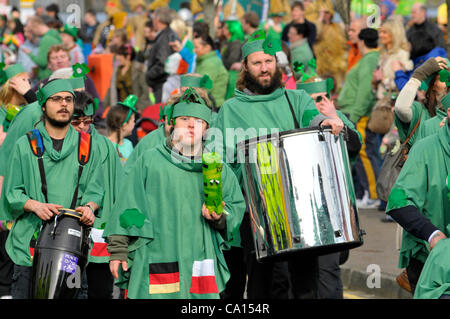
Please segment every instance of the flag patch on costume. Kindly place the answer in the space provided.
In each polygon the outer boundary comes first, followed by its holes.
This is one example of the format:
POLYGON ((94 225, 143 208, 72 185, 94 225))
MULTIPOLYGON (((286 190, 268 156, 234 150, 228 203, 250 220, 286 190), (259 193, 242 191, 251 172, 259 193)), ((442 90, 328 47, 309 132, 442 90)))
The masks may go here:
POLYGON ((173 262, 169 263, 154 263, 149 265, 149 294, 155 294, 174 293, 180 291, 180 282, 179 269, 178 262, 173 262))
POLYGON ((110 255, 107 250, 107 244, 102 236, 103 234, 103 230, 101 229, 92 228, 91 233, 91 237, 93 241, 93 247, 92 247, 90 255, 96 257, 105 257, 110 256, 110 255))
POLYGON ((192 279, 191 284, 190 293, 201 294, 218 293, 218 288, 216 283, 214 265, 214 259, 207 259, 200 261, 194 261, 192 275, 192 279))

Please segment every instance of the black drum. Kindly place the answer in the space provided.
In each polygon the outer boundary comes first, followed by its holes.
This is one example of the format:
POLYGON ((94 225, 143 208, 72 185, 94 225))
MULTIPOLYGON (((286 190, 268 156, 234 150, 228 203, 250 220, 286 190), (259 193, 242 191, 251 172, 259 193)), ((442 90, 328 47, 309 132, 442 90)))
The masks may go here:
POLYGON ((67 209, 60 209, 59 214, 44 224, 36 244, 33 260, 32 272, 31 295, 32 299, 75 299, 81 286, 81 276, 87 263, 89 247, 89 235, 91 227, 80 222, 81 214, 73 210, 67 209))

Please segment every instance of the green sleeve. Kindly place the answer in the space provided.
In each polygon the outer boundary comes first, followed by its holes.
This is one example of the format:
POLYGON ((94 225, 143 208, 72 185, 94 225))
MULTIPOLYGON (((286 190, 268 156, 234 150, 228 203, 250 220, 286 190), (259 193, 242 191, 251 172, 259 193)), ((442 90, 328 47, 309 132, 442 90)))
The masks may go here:
POLYGON ((29 56, 33 62, 37 64, 39 67, 43 68, 47 67, 48 62, 47 58, 48 52, 51 46, 60 43, 58 40, 48 36, 44 36, 41 40, 41 42, 39 45, 39 51, 37 55, 30 53, 29 56))
POLYGON ((125 260, 125 262, 128 258, 128 251, 129 237, 120 235, 112 235, 107 237, 107 250, 110 254, 110 260, 125 260))
POLYGON ((355 123, 358 122, 361 117, 369 113, 370 113, 374 100, 374 94, 372 91, 371 81, 374 68, 371 65, 365 64, 362 65, 365 66, 358 69, 358 75, 359 83, 357 91, 354 102, 354 108, 351 114, 350 120, 355 123))

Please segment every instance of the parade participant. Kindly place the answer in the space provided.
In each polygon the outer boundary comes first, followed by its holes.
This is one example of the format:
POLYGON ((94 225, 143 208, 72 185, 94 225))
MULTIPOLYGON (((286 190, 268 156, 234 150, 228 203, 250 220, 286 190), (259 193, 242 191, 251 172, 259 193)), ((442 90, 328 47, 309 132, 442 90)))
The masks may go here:
POLYGON ((135 115, 137 112, 135 106, 137 102, 137 97, 131 93, 123 102, 119 102, 110 109, 106 118, 106 122, 108 133, 108 138, 114 145, 123 165, 125 165, 126 162, 133 150, 133 143, 125 137, 130 136, 135 125, 135 115))
POLYGON ((441 102, 442 98, 446 95, 447 91, 446 83, 441 81, 440 76, 440 71, 449 66, 447 59, 440 57, 428 59, 425 63, 415 70, 411 78, 406 84, 400 92, 395 104, 395 124, 397 127, 401 143, 408 137, 416 125, 418 125, 414 133, 408 143, 410 148, 415 142, 425 122, 432 117, 437 116, 437 121, 441 121, 446 115, 441 102), (421 88, 426 90, 426 98, 425 105, 415 100, 417 92, 421 88))
POLYGON ((103 172, 105 195, 104 193, 103 206, 99 210, 100 217, 96 218, 91 232, 91 236, 93 243, 89 256, 89 262, 86 269, 88 286, 88 299, 112 299, 113 285, 114 280, 109 269, 109 254, 106 249, 106 243, 102 237, 104 227, 108 221, 112 207, 117 198, 119 185, 118 181, 122 179, 123 169, 116 151, 112 143, 104 136, 98 133, 93 124, 93 117, 99 104, 88 93, 76 91, 75 96, 74 114, 71 124, 78 133, 82 131, 91 135, 96 146, 100 149, 101 159, 101 167, 103 172))
MULTIPOLYGON (((439 128, 443 126, 448 122, 448 118, 446 113, 440 108, 436 108, 436 116, 433 117, 425 121, 421 127, 420 125, 420 129, 418 133, 417 140, 419 140, 425 137, 433 134, 437 132, 439 128)), ((444 110, 450 108, 450 94, 447 94, 440 102, 444 110)), ((450 84, 448 81, 447 84, 448 86, 450 84)))
POLYGON ((30 243, 35 233, 39 231, 43 221, 49 220, 57 213, 59 208, 71 208, 82 214, 80 221, 87 225, 93 225, 95 218, 94 212, 99 208, 103 198, 103 178, 102 171, 97 169, 100 164, 100 155, 94 146, 91 150, 90 159, 85 165, 79 180, 77 178, 79 171, 78 152, 79 134, 69 125, 73 114, 73 105, 74 93, 70 84, 67 80, 55 80, 50 82, 38 92, 37 96, 43 112, 43 121, 37 125, 37 131, 32 131, 35 135, 39 134, 42 140, 43 147, 37 147, 45 152, 39 160, 35 155, 27 136, 22 136, 17 142, 13 149, 8 166, 1 198, 1 214, 0 219, 13 220, 14 222, 6 243, 6 251, 14 263, 14 280, 12 286, 12 298, 29 298, 32 264, 30 252, 30 243))
POLYGON ((78 31, 76 27, 68 24, 64 24, 63 28, 61 28, 60 32, 60 36, 62 40, 62 44, 64 48, 68 51, 70 58, 70 62, 72 65, 78 63, 86 63, 85 58, 81 47, 76 43, 78 31))
POLYGON ((378 206, 378 196, 376 190, 376 180, 378 175, 380 164, 377 142, 377 135, 368 128, 368 122, 372 109, 375 104, 375 95, 372 91, 371 85, 373 72, 378 64, 379 53, 377 49, 378 43, 378 34, 376 30, 370 28, 366 28, 361 30, 358 36, 359 40, 358 45, 363 56, 359 62, 347 74, 346 79, 338 98, 337 102, 340 109, 353 122, 363 138, 363 144, 359 156, 353 166, 354 176, 355 191, 359 208, 373 208, 378 206))
MULTIPOLYGON (((386 211, 392 218, 402 226, 403 230, 398 268, 406 268, 412 294, 414 295, 416 285, 429 254, 440 240, 449 236, 448 222, 450 215, 449 189, 450 163, 450 127, 447 122, 437 133, 417 141, 412 148, 396 182, 390 194, 386 211)), ((450 108, 447 108, 447 116, 450 116, 450 108)))
POLYGON ((3 69, 4 65, 0 64, 0 85, 2 85, 0 92, 0 146, 1 146, 12 120, 15 116, 26 103, 33 103, 36 99, 36 95, 31 89, 28 75, 24 68, 19 64, 11 65, 3 69))
POLYGON ((287 35, 289 39, 291 55, 291 61, 297 61, 304 64, 306 73, 308 70, 308 63, 313 57, 313 53, 307 41, 308 30, 306 28, 306 24, 292 24, 289 29, 287 35))
POLYGON ((41 18, 37 16, 32 16, 27 22, 27 26, 34 36, 41 37, 39 44, 39 50, 37 55, 32 54, 29 49, 22 49, 22 51, 28 54, 34 63, 38 64, 38 77, 40 81, 50 76, 51 73, 48 67, 47 59, 49 50, 52 45, 59 44, 62 42, 58 32, 56 30, 49 28, 41 18))
POLYGON ((362 57, 362 55, 358 47, 358 36, 364 24, 362 18, 354 19, 350 24, 348 31, 347 30, 348 40, 347 44, 349 47, 347 58, 347 74, 351 68, 355 66, 362 57))
MULTIPOLYGON (((201 97, 206 101, 211 101, 207 104, 214 106, 214 104, 207 92, 206 89, 212 86, 212 82, 207 75, 202 76, 198 74, 187 74, 181 76, 180 81, 181 86, 178 93, 173 93, 165 105, 166 106, 161 105, 160 116, 159 120, 163 120, 163 124, 140 140, 129 157, 124 168, 126 175, 130 172, 134 164, 143 153, 152 148, 158 145, 169 136, 172 125, 168 122, 166 113, 170 108, 167 107, 176 101, 187 88, 194 88, 201 97)), ((212 113, 213 121, 216 113, 212 113)))
POLYGON ((108 236, 108 250, 111 254, 110 267, 118 286, 128 289, 127 297, 132 299, 189 298, 218 298, 229 277, 228 269, 222 251, 226 249, 241 221, 245 203, 235 176, 225 162, 221 174, 224 212, 219 215, 206 209, 204 204, 202 164, 203 138, 211 119, 211 110, 193 89, 188 89, 172 107, 167 120, 173 124, 171 134, 164 143, 144 153, 137 161, 120 191, 122 195, 113 208, 111 221, 106 225, 104 236, 108 236))
MULTIPOLYGON (((324 125, 331 125, 334 134, 338 134, 343 129, 343 122, 338 119, 330 119, 318 113, 312 99, 302 90, 285 90, 281 83, 281 72, 277 66, 275 54, 281 50, 281 42, 266 36, 264 31, 260 30, 252 35, 249 40, 243 47, 243 69, 238 80, 234 98, 226 101, 220 110, 215 125, 223 133, 222 147, 218 146, 227 162, 231 165, 240 182, 243 178, 240 165, 236 160, 236 144, 240 142, 243 137, 235 136, 231 139, 226 138, 226 130, 239 128, 247 132, 244 138, 251 138, 263 134, 273 133, 272 130, 283 131, 304 127, 324 125)), ((245 213, 241 230, 241 237, 248 277, 247 290, 248 299, 261 298, 288 298, 287 264, 283 262, 271 263, 257 263, 255 254, 248 213, 245 213)), ((298 269, 293 276, 294 286, 293 293, 296 298, 313 298, 317 296, 317 259, 305 259, 298 265, 298 269), (296 285, 306 278, 304 286, 296 285)))

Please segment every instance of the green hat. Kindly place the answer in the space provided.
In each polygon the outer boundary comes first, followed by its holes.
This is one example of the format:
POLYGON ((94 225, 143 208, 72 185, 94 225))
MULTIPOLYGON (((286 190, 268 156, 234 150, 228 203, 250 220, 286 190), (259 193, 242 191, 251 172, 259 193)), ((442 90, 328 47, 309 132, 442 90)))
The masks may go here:
POLYGON ((72 85, 73 89, 80 89, 80 88, 84 89, 85 87, 86 74, 88 74, 90 70, 89 68, 86 64, 82 63, 77 63, 72 66, 72 68, 73 72, 72 77, 68 79, 72 85))
POLYGON ((64 25, 60 30, 61 33, 65 33, 71 35, 74 39, 78 39, 77 38, 78 29, 74 26, 68 24, 64 24, 64 25))
POLYGON ((298 90, 302 89, 306 91, 309 95, 316 93, 320 93, 325 92, 330 93, 332 90, 334 86, 333 81, 330 77, 325 80, 318 81, 307 83, 297 83, 296 88, 298 90))
POLYGON ((98 98, 94 98, 92 103, 87 104, 85 108, 84 109, 84 115, 87 116, 94 116, 99 107, 99 100, 98 98))
POLYGON ((187 116, 199 118, 203 120, 209 124, 211 121, 211 115, 212 111, 205 103, 203 99, 197 93, 194 88, 188 88, 184 93, 180 99, 180 101, 172 105, 168 108, 166 112, 167 117, 169 124, 172 120, 174 125, 175 125, 174 119, 181 116, 187 116), (187 99, 193 95, 195 98, 196 102, 191 102, 187 99))
POLYGON ((15 64, 11 65, 6 68, 5 69, 5 65, 2 61, 0 64, 0 85, 2 85, 7 81, 16 75, 22 73, 27 72, 21 64, 15 64))
POLYGON ((274 56, 278 52, 282 50, 281 41, 270 36, 270 35, 266 36, 264 29, 256 31, 250 36, 248 41, 243 45, 242 50, 243 59, 252 53, 262 51, 267 54, 274 56))
POLYGON ((209 76, 205 74, 201 77, 193 76, 182 75, 180 78, 180 87, 188 87, 199 88, 212 89, 213 85, 213 83, 209 76))
POLYGON ((137 110, 135 106, 137 102, 138 99, 136 95, 131 94, 127 96, 127 97, 123 102, 119 102, 116 104, 129 108, 129 111, 127 116, 125 120, 122 124, 123 125, 129 120, 133 112, 137 113, 137 110))
POLYGON ((445 110, 448 110, 450 107, 450 93, 449 93, 443 97, 441 101, 442 104, 445 110))
POLYGON ((69 81, 65 79, 57 79, 51 81, 41 88, 39 88, 36 95, 37 95, 37 99, 40 106, 43 106, 49 97, 59 92, 68 92, 75 96, 73 89, 69 81))

